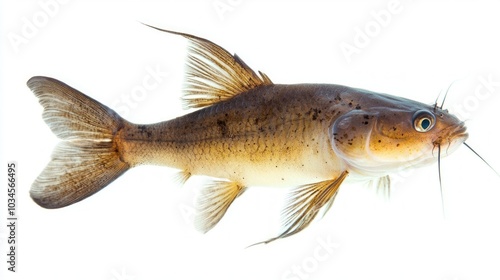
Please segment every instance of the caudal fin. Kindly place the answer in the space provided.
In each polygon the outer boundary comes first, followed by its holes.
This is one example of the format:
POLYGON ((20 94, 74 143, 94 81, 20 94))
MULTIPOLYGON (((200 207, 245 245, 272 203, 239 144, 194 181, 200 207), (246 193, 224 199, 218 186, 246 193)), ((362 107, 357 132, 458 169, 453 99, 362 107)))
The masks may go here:
POLYGON ((43 118, 55 134, 63 140, 55 149, 52 155, 52 159, 32 185, 30 192, 32 199, 41 206, 47 208, 60 208, 77 202, 99 191, 126 171, 131 165, 121 160, 119 149, 114 137, 126 121, 112 110, 95 100, 57 80, 45 77, 33 77, 26 83, 39 99, 40 103, 44 107, 43 118))

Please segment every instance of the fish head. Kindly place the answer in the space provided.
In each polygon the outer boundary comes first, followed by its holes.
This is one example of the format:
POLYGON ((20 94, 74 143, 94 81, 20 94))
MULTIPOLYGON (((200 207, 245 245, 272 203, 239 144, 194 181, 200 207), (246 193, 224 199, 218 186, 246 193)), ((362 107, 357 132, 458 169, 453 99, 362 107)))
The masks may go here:
POLYGON ((374 106, 366 106, 362 109, 349 111, 335 120, 331 127, 331 143, 336 155, 342 159, 352 172, 365 176, 380 177, 400 170, 428 165, 437 162, 439 151, 442 157, 453 152, 466 140, 468 136, 464 122, 448 112, 436 106, 431 106, 408 99, 382 95, 378 95, 370 103, 374 106))

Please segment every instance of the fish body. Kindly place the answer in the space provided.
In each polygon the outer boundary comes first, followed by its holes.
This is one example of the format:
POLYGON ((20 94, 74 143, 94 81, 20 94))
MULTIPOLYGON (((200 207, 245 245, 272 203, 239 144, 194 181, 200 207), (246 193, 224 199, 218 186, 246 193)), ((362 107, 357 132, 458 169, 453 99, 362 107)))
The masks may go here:
POLYGON ((192 173, 227 179, 248 186, 252 185, 267 186, 290 186, 296 184, 300 185, 332 178, 345 168, 343 161, 332 151, 328 130, 337 117, 350 108, 331 97, 340 96, 344 87, 328 85, 269 85, 254 89, 236 96, 232 99, 172 120, 152 125, 130 125, 120 133, 125 161, 135 164, 156 164, 169 166, 192 173))
MULTIPOLYGON (((165 165, 192 173, 227 179, 247 186, 256 185, 269 187, 300 185, 329 179, 346 169, 354 176, 378 178, 384 176, 405 164, 411 165, 420 164, 410 160, 412 155, 422 155, 422 148, 402 141, 392 140, 392 147, 395 151, 389 166, 382 160, 373 163, 374 167, 369 170, 364 166, 351 165, 348 157, 335 152, 331 142, 336 140, 338 146, 345 145, 351 146, 365 131, 373 129, 373 114, 380 115, 396 111, 398 119, 402 111, 412 113, 424 108, 432 110, 432 106, 401 98, 397 98, 344 86, 324 84, 298 84, 296 85, 271 85, 260 87, 238 95, 231 99, 169 121, 148 125, 139 125, 129 124, 120 132, 118 137, 121 141, 120 151, 125 161, 132 165, 145 164, 165 165), (351 111, 362 116, 358 123, 348 122, 346 126, 357 129, 351 138, 340 135, 334 137, 332 129, 338 119, 351 111), (398 154, 402 156, 401 164, 393 165, 398 154)), ((377 140, 369 150, 383 150, 385 154, 390 148, 388 143, 377 140)), ((420 158, 425 166, 427 160, 436 161, 436 157, 420 158)))
POLYGON ((299 84, 291 85, 273 84, 266 74, 253 72, 241 59, 206 39, 186 34, 166 31, 184 36, 191 42, 188 59, 187 89, 184 95, 185 107, 201 109, 174 119, 154 124, 135 124, 127 121, 106 106, 57 80, 44 77, 34 77, 27 82, 44 108, 44 118, 54 133, 63 140, 53 153, 52 160, 32 185, 31 196, 40 205, 47 208, 59 208, 79 201, 97 192, 132 167, 145 164, 163 165, 179 169, 181 181, 186 181, 192 175, 204 175, 214 177, 214 182, 205 188, 199 200, 197 228, 205 232, 217 224, 233 201, 249 186, 296 187, 291 193, 283 215, 283 232, 269 241, 293 235, 308 226, 320 209, 329 209, 344 179, 371 180, 385 177, 392 172, 405 168, 422 166, 437 162, 436 147, 445 148, 447 154, 452 152, 468 137, 463 122, 441 108, 402 98, 339 85, 325 84, 299 84))

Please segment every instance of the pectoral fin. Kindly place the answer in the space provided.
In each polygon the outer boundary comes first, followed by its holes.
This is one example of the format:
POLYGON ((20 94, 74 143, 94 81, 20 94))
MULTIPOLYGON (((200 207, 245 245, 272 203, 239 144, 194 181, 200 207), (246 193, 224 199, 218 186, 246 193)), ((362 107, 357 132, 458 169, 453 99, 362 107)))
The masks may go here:
POLYGON ((390 197, 390 188, 391 182, 390 177, 388 174, 387 176, 381 177, 379 178, 377 186, 377 193, 379 193, 388 200, 390 197))
POLYGON ((211 229, 218 223, 234 200, 246 190, 236 182, 222 181, 215 181, 210 185, 204 187, 197 199, 196 205, 197 205, 195 220, 195 227, 200 231, 204 233, 209 231, 211 229))
POLYGON ((370 187, 374 186, 377 194, 382 196, 383 198, 388 199, 390 198, 390 187, 391 183, 390 176, 388 175, 386 176, 380 177, 371 181, 370 182, 370 187))
POLYGON ((320 182, 299 187, 291 193, 288 199, 287 206, 283 212, 283 230, 281 234, 264 242, 256 243, 268 243, 278 239, 288 237, 301 231, 307 227, 314 219, 322 208, 325 214, 331 206, 341 184, 349 173, 345 170, 340 176, 335 179, 320 182))

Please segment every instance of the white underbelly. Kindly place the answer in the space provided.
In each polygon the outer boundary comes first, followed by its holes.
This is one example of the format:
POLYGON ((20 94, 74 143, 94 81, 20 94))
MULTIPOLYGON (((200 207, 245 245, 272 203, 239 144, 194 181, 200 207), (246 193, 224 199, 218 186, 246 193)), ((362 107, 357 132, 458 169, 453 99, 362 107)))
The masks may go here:
POLYGON ((299 159, 287 160, 286 159, 276 160, 271 159, 267 162, 260 162, 256 163, 248 161, 230 161, 223 163, 214 163, 213 165, 201 166, 192 171, 193 175, 205 175, 237 182, 245 186, 288 187, 303 185, 336 178, 344 169, 343 164, 335 158, 327 158, 322 155, 317 155, 313 156, 309 155, 299 159))

